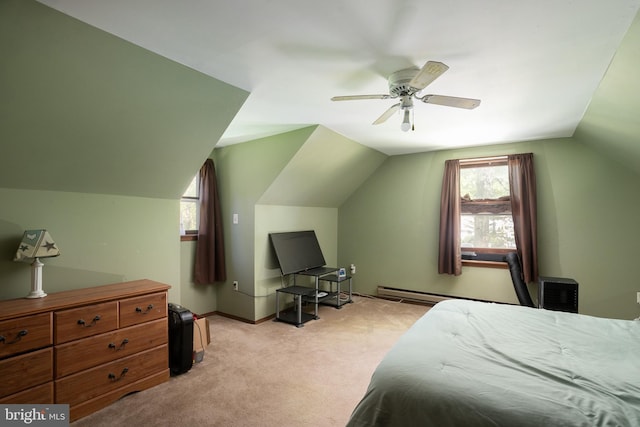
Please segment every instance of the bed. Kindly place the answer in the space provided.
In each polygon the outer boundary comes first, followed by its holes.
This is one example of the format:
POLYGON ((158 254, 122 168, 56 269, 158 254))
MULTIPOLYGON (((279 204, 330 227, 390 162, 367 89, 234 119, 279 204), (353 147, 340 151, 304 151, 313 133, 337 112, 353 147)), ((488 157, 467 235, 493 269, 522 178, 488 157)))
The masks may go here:
POLYGON ((367 391, 352 413, 347 427, 398 426, 574 426, 640 426, 640 321, 617 320, 517 306, 462 300, 446 300, 435 305, 405 333, 383 359, 373 374, 367 391))

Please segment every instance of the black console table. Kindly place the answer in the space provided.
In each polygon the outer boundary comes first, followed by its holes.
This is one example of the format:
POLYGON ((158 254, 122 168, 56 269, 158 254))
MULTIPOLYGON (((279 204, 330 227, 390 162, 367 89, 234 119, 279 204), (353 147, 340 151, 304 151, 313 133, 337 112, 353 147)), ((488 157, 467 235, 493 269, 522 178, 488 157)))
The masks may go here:
POLYGON ((348 276, 341 277, 336 274, 330 274, 319 277, 320 282, 329 282, 329 291, 326 296, 322 297, 319 302, 319 304, 332 306, 339 309, 345 304, 352 303, 352 277, 347 275, 348 276), (343 301, 341 298, 341 284, 346 281, 348 285, 348 299, 343 301), (336 284, 336 292, 333 291, 333 285, 336 284))
MULTIPOLYGON (((281 321, 293 324, 298 327, 302 327, 306 321, 318 319, 318 306, 324 298, 331 298, 333 295, 327 292, 321 291, 319 287, 320 281, 329 275, 337 279, 337 274, 330 274, 338 271, 338 268, 323 267, 319 269, 304 270, 299 272, 293 273, 294 282, 293 286, 284 287, 276 290, 276 321, 281 321), (280 307, 280 293, 292 294, 294 298, 294 312, 281 312, 280 307), (297 276, 305 276, 314 278, 314 287, 297 285, 297 276), (313 314, 307 313, 302 311, 302 301, 313 304, 314 309, 313 314), (325 296, 318 296, 319 292, 324 292, 325 296)), ((349 283, 350 295, 349 300, 351 300, 351 283, 349 277, 349 283)), ((339 295, 336 297, 339 303, 339 295)))
POLYGON ((308 296, 315 292, 313 288, 298 286, 295 285, 282 288, 276 290, 276 320, 293 324, 298 327, 302 327, 304 323, 318 317, 302 311, 302 301, 303 297, 308 296), (288 311, 281 312, 280 307, 280 293, 285 293, 293 295, 294 301, 294 312, 288 311))

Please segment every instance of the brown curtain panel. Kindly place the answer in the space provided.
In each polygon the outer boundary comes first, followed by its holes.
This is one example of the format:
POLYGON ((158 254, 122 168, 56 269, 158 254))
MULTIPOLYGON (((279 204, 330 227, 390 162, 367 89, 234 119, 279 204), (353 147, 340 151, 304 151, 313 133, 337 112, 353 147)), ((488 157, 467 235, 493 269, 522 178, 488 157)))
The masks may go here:
POLYGON ((439 243, 438 274, 460 275, 462 271, 462 265, 460 243, 460 208, 461 204, 460 197, 460 169, 458 160, 447 160, 445 165, 441 196, 439 243))
POLYGON ((508 162, 510 186, 510 194, 512 214, 514 223, 515 239, 518 254, 520 258, 525 282, 537 281, 538 275, 537 244, 537 209, 536 180, 533 162, 533 153, 508 155, 508 162))
POLYGON ((199 172, 200 196, 200 216, 196 251, 194 280, 196 284, 203 284, 226 281, 226 274, 223 231, 221 211, 214 162, 208 158, 199 172))

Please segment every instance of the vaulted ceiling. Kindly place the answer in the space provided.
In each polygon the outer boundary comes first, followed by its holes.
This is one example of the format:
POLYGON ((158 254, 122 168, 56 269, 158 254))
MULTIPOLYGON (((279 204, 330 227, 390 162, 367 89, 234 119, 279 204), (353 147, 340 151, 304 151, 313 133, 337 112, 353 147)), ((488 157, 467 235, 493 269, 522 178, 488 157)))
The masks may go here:
POLYGON ((247 92, 141 48, 33 1, 25 0, 1 0, 0 5, 0 141, 0 188, 128 195, 172 199, 180 197, 247 97, 247 92))
MULTIPOLYGON (((0 187, 178 198, 213 147, 247 141, 317 124, 387 155, 571 135, 640 173, 640 82, 636 77, 640 64, 640 18, 636 16, 639 0, 622 0, 602 6, 600 1, 535 3, 535 7, 496 1, 484 2, 484 8, 456 0, 445 5, 424 1, 323 2, 246 0, 242 5, 207 0, 182 2, 63 0, 3 0, 0 4, 0 51, 4 57, 0 73, 0 187), (332 95, 385 92, 384 73, 412 63, 418 65, 427 60, 440 60, 452 67, 428 87, 435 93, 482 98, 482 104, 473 111, 422 104, 415 106, 415 132, 400 132, 398 116, 377 127, 370 125, 394 100, 330 102, 332 95)), ((332 152, 341 146, 330 144, 332 152)))
POLYGON ((592 146, 605 155, 611 157, 640 174, 640 80, 637 76, 640 65, 640 15, 638 15, 619 47, 613 60, 604 78, 592 98, 591 102, 573 137, 592 146))
POLYGON ((640 0, 522 1, 489 0, 480 2, 467 0, 329 0, 321 1, 291 0, 223 2, 214 0, 187 0, 179 2, 150 0, 107 1, 95 0, 39 0, 44 3, 89 24, 251 93, 221 138, 220 145, 241 142, 313 124, 322 125, 349 138, 390 155, 447 148, 572 136, 637 12, 640 0), (387 92, 386 76, 398 69, 422 65, 429 60, 444 62, 451 68, 422 92, 481 99, 481 105, 472 111, 417 102, 414 108, 415 131, 401 132, 399 115, 375 127, 371 123, 396 101, 390 100, 330 102, 333 95, 382 94, 387 92))

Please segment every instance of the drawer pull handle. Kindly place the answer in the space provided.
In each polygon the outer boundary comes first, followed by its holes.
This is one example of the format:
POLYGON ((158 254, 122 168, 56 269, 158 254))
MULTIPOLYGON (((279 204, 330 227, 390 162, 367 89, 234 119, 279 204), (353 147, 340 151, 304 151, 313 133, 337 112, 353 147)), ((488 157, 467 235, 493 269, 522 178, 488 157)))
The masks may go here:
POLYGON ((87 323, 82 319, 77 320, 77 324, 82 326, 85 327, 90 327, 94 326, 97 322, 97 321, 101 320, 101 319, 100 315, 96 315, 92 320, 93 321, 89 324, 85 324, 87 323))
POLYGON ((117 348, 115 343, 109 343, 108 347, 111 349, 116 349, 114 350, 119 351, 125 348, 125 345, 129 343, 129 340, 125 338, 126 339, 123 339, 119 347, 118 346, 117 348))
POLYGON ((6 337, 2 336, 0 336, 0 341, 1 343, 10 344, 16 343, 20 341, 22 337, 27 335, 28 334, 28 330, 21 330, 16 335, 14 339, 10 341, 6 341, 6 337))
POLYGON ((135 311, 138 313, 146 314, 154 308, 153 304, 149 304, 147 307, 147 310, 143 312, 143 309, 139 307, 136 307, 135 311))
POLYGON ((120 380, 125 377, 126 373, 128 372, 128 368, 126 366, 121 372, 120 377, 116 376, 116 374, 110 373, 108 375, 109 380, 113 382, 119 381, 120 380))

